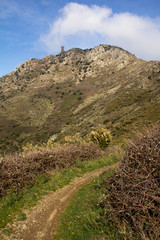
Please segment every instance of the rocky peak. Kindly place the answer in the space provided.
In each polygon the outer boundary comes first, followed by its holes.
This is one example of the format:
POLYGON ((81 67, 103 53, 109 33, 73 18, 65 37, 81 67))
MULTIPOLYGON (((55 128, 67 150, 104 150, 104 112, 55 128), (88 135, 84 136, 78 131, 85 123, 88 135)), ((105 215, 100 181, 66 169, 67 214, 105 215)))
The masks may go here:
POLYGON ((25 73, 33 72, 38 70, 43 69, 42 71, 45 72, 45 69, 53 69, 52 65, 55 64, 61 66, 62 64, 62 66, 66 64, 73 65, 79 61, 79 65, 81 62, 82 64, 87 61, 91 63, 92 62, 96 63, 92 65, 95 65, 102 66, 102 67, 111 65, 115 64, 116 65, 120 65, 122 66, 117 68, 120 69, 124 67, 132 62, 137 61, 137 58, 135 56, 119 47, 108 45, 102 44, 98 46, 90 49, 85 49, 85 50, 78 48, 73 48, 57 55, 53 55, 47 56, 42 59, 37 59, 33 58, 28 60, 20 65, 12 72, 6 75, 7 76, 22 75, 25 73))
MULTIPOLYGON (((9 92, 21 90, 25 87, 35 82, 46 84, 51 80, 55 82, 63 82, 70 78, 78 84, 85 79, 89 77, 94 79, 97 76, 104 74, 107 76, 112 74, 114 72, 119 71, 126 68, 128 65, 142 61, 138 59, 133 55, 126 51, 118 47, 102 44, 98 46, 90 49, 85 49, 85 50, 78 48, 73 48, 67 51, 61 52, 60 54, 47 56, 42 59, 30 59, 23 63, 19 66, 12 72, 4 76, 1 80, 3 91, 7 92, 7 96, 10 95, 9 92)), ((38 85, 41 86, 41 84, 38 85)))

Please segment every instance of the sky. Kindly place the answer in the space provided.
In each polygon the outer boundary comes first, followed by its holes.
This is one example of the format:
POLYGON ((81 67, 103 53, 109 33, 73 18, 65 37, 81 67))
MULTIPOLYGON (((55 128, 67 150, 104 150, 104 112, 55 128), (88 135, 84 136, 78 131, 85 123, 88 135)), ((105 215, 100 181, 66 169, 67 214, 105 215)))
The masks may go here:
POLYGON ((146 60, 160 60, 160 0, 85 0, 81 1, 53 0, 0 0, 0 76, 4 75, 12 71, 22 63, 31 58, 42 58, 47 55, 59 53, 62 45, 67 50, 76 47, 84 49, 94 47, 103 44, 115 45, 121 47, 135 55, 139 58, 146 60))

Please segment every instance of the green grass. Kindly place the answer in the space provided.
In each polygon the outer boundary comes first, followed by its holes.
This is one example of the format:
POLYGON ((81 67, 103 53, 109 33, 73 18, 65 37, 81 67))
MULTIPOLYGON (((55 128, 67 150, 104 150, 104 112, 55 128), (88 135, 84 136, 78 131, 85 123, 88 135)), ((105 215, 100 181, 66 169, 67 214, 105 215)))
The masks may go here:
POLYGON ((75 95, 68 95, 66 96, 65 96, 64 100, 61 104, 61 108, 60 109, 62 114, 67 111, 68 111, 68 110, 71 105, 73 101, 77 99, 77 96, 75 95))
POLYGON ((78 192, 72 199, 65 212, 61 216, 60 224, 57 232, 55 236, 54 235, 54 240, 101 240, 105 239, 112 240, 119 240, 123 239, 121 235, 116 231, 114 227, 110 225, 108 221, 104 217, 104 210, 97 205, 99 199, 103 194, 103 188, 104 182, 102 179, 110 176, 114 173, 114 169, 110 169, 105 173, 98 178, 87 185, 81 188, 78 192))
POLYGON ((96 169, 101 168, 107 165, 111 165, 119 160, 113 155, 109 155, 95 160, 91 160, 87 162, 83 162, 77 161, 75 167, 70 168, 59 172, 50 172, 50 173, 37 176, 37 178, 33 186, 31 186, 18 193, 10 192, 7 196, 0 199, 0 228, 5 228, 6 225, 16 219, 19 220, 25 220, 26 216, 25 215, 24 210, 29 208, 37 204, 38 200, 39 200, 50 191, 55 191, 60 188, 70 183, 70 181, 76 177, 79 177, 88 172, 94 171, 96 169))
POLYGON ((41 126, 51 114, 53 110, 53 103, 46 97, 42 95, 32 96, 22 95, 24 96, 20 96, 7 103, 6 108, 7 109, 6 116, 9 118, 14 120, 23 126, 25 122, 25 126, 41 126))

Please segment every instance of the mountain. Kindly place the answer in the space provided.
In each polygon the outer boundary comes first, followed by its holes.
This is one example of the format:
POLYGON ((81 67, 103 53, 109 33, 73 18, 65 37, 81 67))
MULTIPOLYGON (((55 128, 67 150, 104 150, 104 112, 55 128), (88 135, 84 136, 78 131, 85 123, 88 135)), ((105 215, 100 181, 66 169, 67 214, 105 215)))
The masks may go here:
POLYGON ((12 72, 0 78, 0 153, 6 153, 21 149, 21 146, 28 142, 39 143, 46 141, 50 138, 56 141, 61 139, 65 136, 74 135, 78 133, 83 137, 102 124, 111 131, 114 141, 120 141, 124 136, 128 136, 134 128, 140 129, 142 126, 151 124, 159 121, 160 117, 160 61, 152 61, 148 62, 137 58, 130 53, 118 47, 107 45, 101 45, 92 49, 88 49, 84 50, 77 48, 62 52, 60 54, 47 56, 42 59, 31 59, 22 64, 12 72))

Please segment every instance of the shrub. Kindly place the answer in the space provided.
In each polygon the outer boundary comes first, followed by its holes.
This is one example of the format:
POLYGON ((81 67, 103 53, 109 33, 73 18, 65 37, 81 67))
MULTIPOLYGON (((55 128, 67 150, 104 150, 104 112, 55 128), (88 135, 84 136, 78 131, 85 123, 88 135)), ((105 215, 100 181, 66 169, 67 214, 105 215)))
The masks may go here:
MULTIPOLYGON (((83 161, 87 161, 102 155, 103 152, 99 150, 96 144, 84 144, 80 145, 73 144, 69 145, 61 145, 56 147, 46 148, 48 147, 35 148, 31 151, 21 153, 4 157, 0 162, 0 196, 5 195, 9 189, 14 191, 18 191, 25 187, 29 184, 33 184, 34 181, 39 173, 44 173, 49 170, 59 169, 66 168, 73 166, 77 160, 83 161)), ((27 146, 32 149, 32 144, 27 146)))
POLYGON ((34 150, 38 150, 39 148, 39 146, 38 145, 34 145, 31 143, 27 142, 24 146, 23 144, 22 147, 23 152, 31 151, 34 150))
POLYGON ((85 142, 80 135, 80 133, 76 133, 75 135, 69 136, 65 136, 63 140, 62 141, 67 144, 79 144, 77 145, 81 144, 84 144, 85 142))
POLYGON ((103 149, 107 147, 111 141, 111 135, 109 131, 103 127, 98 128, 96 131, 92 131, 89 135, 89 139, 90 141, 95 143, 99 145, 101 149, 103 149))
POLYGON ((104 200, 100 202, 106 211, 106 217, 116 226, 118 226, 122 229, 126 239, 147 239, 156 240, 160 239, 160 127, 157 127, 143 136, 140 136, 127 147, 126 154, 122 161, 120 166, 115 175, 106 181, 106 192, 104 200))

